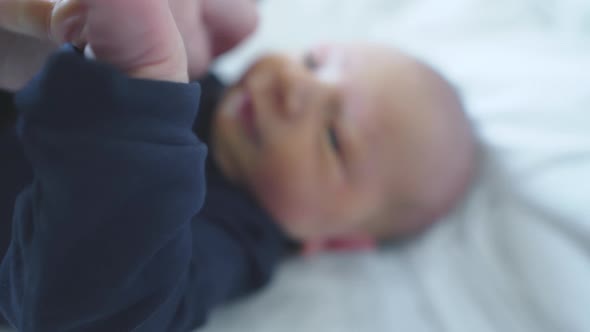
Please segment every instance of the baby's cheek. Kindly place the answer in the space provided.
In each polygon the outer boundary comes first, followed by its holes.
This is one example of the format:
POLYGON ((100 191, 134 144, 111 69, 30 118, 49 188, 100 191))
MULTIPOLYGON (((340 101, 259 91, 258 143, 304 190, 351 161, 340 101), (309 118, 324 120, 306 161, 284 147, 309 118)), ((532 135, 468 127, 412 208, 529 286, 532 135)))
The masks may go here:
POLYGON ((299 238, 315 232, 315 228, 319 228, 316 224, 320 218, 319 199, 313 191, 305 189, 310 187, 301 182, 294 181, 269 172, 264 173, 262 171, 255 182, 254 189, 255 194, 262 205, 271 215, 275 221, 281 225, 285 231, 294 237, 299 238))

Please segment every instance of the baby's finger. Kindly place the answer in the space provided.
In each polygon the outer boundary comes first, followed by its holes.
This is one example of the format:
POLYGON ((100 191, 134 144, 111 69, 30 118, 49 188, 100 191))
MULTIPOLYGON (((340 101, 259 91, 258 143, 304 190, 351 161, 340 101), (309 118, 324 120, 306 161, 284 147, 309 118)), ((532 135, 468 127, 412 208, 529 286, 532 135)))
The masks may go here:
POLYGON ((34 37, 44 40, 51 39, 50 26, 52 13, 56 0, 0 0, 0 28, 12 31, 17 33, 34 37))
POLYGON ((86 23, 88 42, 97 60, 109 63, 130 75, 137 78, 167 80, 175 80, 188 81, 186 51, 175 21, 167 1, 157 0, 79 0, 86 8, 86 23))
POLYGON ((56 1, 52 14, 50 26, 50 33, 52 39, 60 43, 72 43, 78 47, 83 48, 86 42, 86 31, 87 9, 79 0, 61 0, 57 2, 56 1))

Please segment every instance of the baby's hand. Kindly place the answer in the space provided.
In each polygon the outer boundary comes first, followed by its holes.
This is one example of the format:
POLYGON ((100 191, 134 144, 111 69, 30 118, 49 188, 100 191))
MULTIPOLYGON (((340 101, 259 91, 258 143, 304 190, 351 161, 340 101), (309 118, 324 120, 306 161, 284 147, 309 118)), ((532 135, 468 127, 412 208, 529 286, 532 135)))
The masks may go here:
MULTIPOLYGON (((0 43, 5 29, 24 35, 32 36, 44 42, 71 42, 78 46, 89 46, 88 53, 100 60, 108 62, 136 77, 186 81, 184 72, 188 71, 188 76, 195 80, 206 72, 213 58, 232 48, 252 32, 257 24, 255 2, 251 0, 170 0, 166 1, 148 0, 0 0, 0 43), (179 67, 184 67, 182 74, 179 67)), ((4 67, 25 74, 37 70, 39 61, 12 61, 29 57, 34 53, 36 60, 42 59, 53 48, 45 46, 43 56, 37 55, 39 50, 27 46, 36 42, 23 37, 20 39, 29 41, 25 47, 0 48, 0 76, 4 76, 4 67)), ((25 75, 16 81, 21 82, 31 75, 25 75)), ((11 90, 22 83, 12 84, 11 90)))
POLYGON ((167 1, 153 0, 62 0, 56 2, 51 16, 50 29, 53 38, 63 42, 70 42, 84 49, 87 56, 113 65, 131 76, 136 78, 182 82, 188 82, 188 68, 186 52, 182 39, 167 1))
MULTIPOLYGON (((70 42, 78 46, 84 47, 87 55, 111 64, 133 77, 139 78, 183 82, 188 82, 188 68, 186 51, 168 1, 154 0, 0 0, 0 28, 45 40, 51 40, 57 43, 70 42)), ((13 53, 24 53, 32 51, 15 49, 13 53)), ((3 50, 0 53, 8 52, 3 50)))

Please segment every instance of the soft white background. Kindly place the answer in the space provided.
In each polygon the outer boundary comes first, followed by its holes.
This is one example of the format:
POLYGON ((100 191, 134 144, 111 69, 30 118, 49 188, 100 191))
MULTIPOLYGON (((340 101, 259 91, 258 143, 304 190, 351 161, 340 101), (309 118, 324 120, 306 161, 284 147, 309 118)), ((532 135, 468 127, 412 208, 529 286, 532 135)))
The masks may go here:
POLYGON ((253 40, 219 65, 220 72, 231 82, 256 55, 272 49, 300 50, 319 41, 369 40, 399 47, 429 62, 446 75, 461 91, 468 111, 476 126, 483 145, 481 175, 470 196, 454 213, 421 238, 410 244, 377 252, 348 255, 326 255, 306 260, 296 259, 285 263, 268 289, 246 300, 219 310, 214 314, 205 332, 514 332, 590 332, 590 2, 581 0, 262 0, 262 26, 253 40))

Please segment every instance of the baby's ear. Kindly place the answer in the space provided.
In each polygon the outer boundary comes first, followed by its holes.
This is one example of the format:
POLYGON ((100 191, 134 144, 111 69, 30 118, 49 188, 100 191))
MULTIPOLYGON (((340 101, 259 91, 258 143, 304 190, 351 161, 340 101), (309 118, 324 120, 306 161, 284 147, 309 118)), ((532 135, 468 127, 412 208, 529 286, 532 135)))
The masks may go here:
POLYGON ((323 239, 308 240, 303 243, 301 255, 306 256, 311 256, 323 252, 335 252, 358 251, 362 251, 373 250, 376 246, 377 243, 375 239, 365 235, 350 235, 348 236, 334 237, 323 239))

